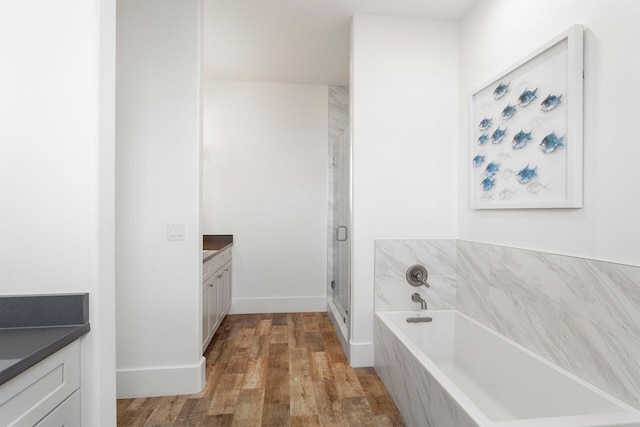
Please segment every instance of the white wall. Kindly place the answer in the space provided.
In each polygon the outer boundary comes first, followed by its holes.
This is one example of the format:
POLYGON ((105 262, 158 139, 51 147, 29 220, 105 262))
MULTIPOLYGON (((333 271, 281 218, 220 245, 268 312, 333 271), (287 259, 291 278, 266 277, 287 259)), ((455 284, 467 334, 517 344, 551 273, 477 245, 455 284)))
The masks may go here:
POLYGON ((515 2, 507 0, 480 1, 461 21, 460 77, 460 139, 458 216, 459 238, 464 239, 630 264, 640 265, 640 194, 637 174, 640 151, 637 134, 640 62, 636 47, 640 42, 637 20, 640 15, 640 2, 617 0, 612 1, 584 0, 580 1, 526 0, 515 2), (472 90, 570 26, 577 23, 585 25, 584 136, 584 209, 476 211, 468 210, 468 191, 469 137, 468 102, 472 90))
POLYGON ((352 25, 351 78, 352 130, 353 134, 352 288, 351 363, 355 366, 371 366, 373 361, 374 238, 452 238, 456 236, 458 97, 458 26, 456 22, 372 16, 355 16, 352 25))
POLYGON ((113 158, 114 140, 113 131, 115 40, 115 1, 62 0, 55 2, 43 0, 32 2, 0 2, 0 170, 0 294, 21 294, 89 292, 91 332, 81 339, 82 363, 82 425, 115 425, 115 361, 113 253, 113 158))
POLYGON ((206 80, 205 85, 203 167, 203 234, 234 234, 232 313, 312 311, 326 310, 326 266, 328 111, 328 86, 206 80))
POLYGON ((117 36, 116 191, 117 367, 118 397, 129 397, 193 393, 202 389, 204 378, 204 359, 201 354, 200 294, 201 266, 201 239, 199 227, 200 198, 200 95, 201 5, 198 0, 141 0, 117 2, 117 36), (171 222, 186 224, 186 241, 166 241, 167 225, 171 222))

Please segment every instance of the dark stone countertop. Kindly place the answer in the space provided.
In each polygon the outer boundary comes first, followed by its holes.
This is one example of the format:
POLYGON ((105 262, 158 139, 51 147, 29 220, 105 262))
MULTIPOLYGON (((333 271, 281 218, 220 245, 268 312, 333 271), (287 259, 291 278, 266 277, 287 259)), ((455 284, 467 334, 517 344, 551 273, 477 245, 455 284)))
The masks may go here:
POLYGON ((228 247, 233 245, 233 235, 203 235, 203 262, 205 262, 217 255, 221 251, 228 247))
POLYGON ((203 250, 221 250, 232 244, 233 244, 233 235, 203 235, 203 250))
POLYGON ((87 323, 82 325, 47 327, 0 329, 0 385, 3 384, 74 341, 89 332, 91 326, 87 323))
POLYGON ((208 243, 210 242, 204 242, 203 245, 203 250, 213 250, 217 251, 225 249, 227 247, 232 245, 234 243, 228 242, 214 242, 208 243))
POLYGON ((0 296, 0 385, 10 380, 87 333, 90 329, 89 318, 89 294, 79 294, 6 296, 0 296))

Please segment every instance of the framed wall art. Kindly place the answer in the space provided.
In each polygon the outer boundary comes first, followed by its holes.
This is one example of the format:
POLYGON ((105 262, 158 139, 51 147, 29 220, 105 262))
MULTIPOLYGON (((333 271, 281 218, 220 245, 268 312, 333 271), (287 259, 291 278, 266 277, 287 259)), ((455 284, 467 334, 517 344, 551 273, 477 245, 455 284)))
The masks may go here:
POLYGON ((475 90, 471 97, 471 133, 468 153, 468 167, 470 171, 470 208, 475 209, 552 208, 582 208, 582 129, 583 107, 583 26, 575 25, 475 90))

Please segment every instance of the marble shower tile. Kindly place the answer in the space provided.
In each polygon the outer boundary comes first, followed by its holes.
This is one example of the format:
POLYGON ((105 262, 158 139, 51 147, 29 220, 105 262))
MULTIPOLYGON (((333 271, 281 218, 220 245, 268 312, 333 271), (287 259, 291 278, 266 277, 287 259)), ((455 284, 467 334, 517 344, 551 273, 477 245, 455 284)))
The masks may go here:
POLYGON ((335 144, 349 124, 349 88, 345 86, 329 86, 328 93, 329 107, 328 112, 329 120, 328 124, 329 128, 329 136, 330 144, 335 144))
POLYGON ((374 268, 376 277, 405 277, 406 271, 409 267, 417 262, 416 244, 416 240, 402 239, 391 239, 387 240, 375 240, 375 253, 374 268))
POLYGON ((635 407, 640 408, 640 267, 629 266, 472 242, 458 241, 457 274, 458 283, 457 304, 460 310, 530 349, 635 407))
POLYGON ((417 291, 427 303, 429 309, 448 309, 456 307, 456 247, 455 240, 399 239, 376 240, 375 255, 375 307, 376 311, 397 310, 417 310, 420 306, 411 300, 411 295, 417 291), (429 274, 428 281, 431 287, 413 287, 406 280, 406 269, 417 263, 425 265, 429 274))
POLYGON ((455 308, 456 294, 456 290, 455 286, 450 286, 440 287, 435 291, 433 287, 429 288, 421 287, 415 288, 409 285, 404 278, 384 277, 376 277, 375 296, 375 311, 409 311, 414 310, 419 313, 421 304, 411 301, 411 295, 417 292, 427 303, 429 309, 448 309, 455 308))

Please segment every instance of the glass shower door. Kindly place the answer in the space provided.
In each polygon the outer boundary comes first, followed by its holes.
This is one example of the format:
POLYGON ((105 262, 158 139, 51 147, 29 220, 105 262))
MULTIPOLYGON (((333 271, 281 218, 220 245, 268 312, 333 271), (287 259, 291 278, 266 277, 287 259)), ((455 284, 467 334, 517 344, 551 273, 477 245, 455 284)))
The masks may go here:
POLYGON ((333 260, 332 295, 333 301, 341 315, 345 324, 349 326, 350 292, 350 209, 351 205, 350 160, 350 127, 347 127, 334 148, 333 189, 334 199, 333 215, 335 228, 333 242, 333 260))

